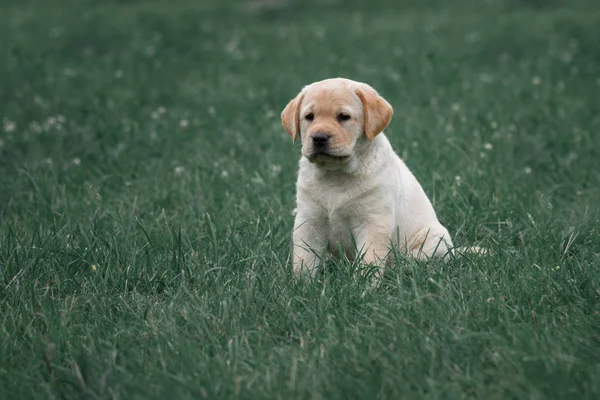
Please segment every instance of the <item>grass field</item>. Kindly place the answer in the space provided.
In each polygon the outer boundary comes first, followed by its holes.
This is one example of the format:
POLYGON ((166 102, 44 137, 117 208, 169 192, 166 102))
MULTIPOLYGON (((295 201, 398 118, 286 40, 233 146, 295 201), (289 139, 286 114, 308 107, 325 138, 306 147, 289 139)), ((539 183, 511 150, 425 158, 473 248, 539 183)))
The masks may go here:
POLYGON ((404 399, 408 398, 545 399, 598 399, 600 393, 600 8, 594 1, 392 1, 247 1, 234 4, 216 1, 2 1, 0 10, 0 399, 85 398, 404 399), (304 84, 337 75, 371 83, 396 109, 386 135, 421 182, 457 245, 481 244, 493 250, 491 257, 455 259, 447 264, 417 262, 399 257, 378 290, 350 277, 355 266, 342 262, 330 265, 328 284, 296 281, 288 270, 295 176, 300 152, 280 125, 279 112, 304 84))

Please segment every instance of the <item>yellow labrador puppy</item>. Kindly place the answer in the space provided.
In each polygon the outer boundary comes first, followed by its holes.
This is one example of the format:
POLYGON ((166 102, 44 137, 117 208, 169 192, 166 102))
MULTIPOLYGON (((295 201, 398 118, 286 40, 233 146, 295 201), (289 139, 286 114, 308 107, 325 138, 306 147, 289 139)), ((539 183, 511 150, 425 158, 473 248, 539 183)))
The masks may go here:
POLYGON ((294 141, 299 136, 302 142, 302 156, 297 183, 297 207, 293 235, 293 267, 296 274, 307 272, 314 276, 320 264, 320 257, 326 249, 335 253, 340 245, 350 259, 361 251, 365 263, 378 266, 381 272, 392 245, 418 258, 445 257, 453 246, 447 228, 440 224, 430 201, 417 180, 405 164, 396 154, 382 132, 392 118, 393 110, 389 103, 367 84, 336 77, 307 85, 286 107, 281 114, 282 124, 294 141))

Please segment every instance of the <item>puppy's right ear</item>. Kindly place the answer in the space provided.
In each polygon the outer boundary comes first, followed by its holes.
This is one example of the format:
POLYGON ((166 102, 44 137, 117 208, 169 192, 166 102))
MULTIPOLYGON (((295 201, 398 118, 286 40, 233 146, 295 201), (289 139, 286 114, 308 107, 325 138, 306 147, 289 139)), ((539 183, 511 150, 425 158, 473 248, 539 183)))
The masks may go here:
POLYGON ((282 124, 285 129, 292 138, 293 141, 295 142, 297 134, 298 134, 300 129, 300 125, 299 112, 302 101, 304 97, 304 91, 303 91, 290 101, 281 114, 281 118, 282 124))

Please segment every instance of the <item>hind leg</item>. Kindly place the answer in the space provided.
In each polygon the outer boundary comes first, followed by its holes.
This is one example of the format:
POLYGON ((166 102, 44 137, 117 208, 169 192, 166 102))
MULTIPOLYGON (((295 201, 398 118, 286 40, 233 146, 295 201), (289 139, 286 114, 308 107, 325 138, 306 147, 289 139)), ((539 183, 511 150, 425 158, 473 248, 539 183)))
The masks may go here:
POLYGON ((449 256, 451 247, 453 247, 450 235, 445 227, 438 223, 420 230, 407 241, 407 248, 408 252, 418 259, 441 258, 445 259, 449 256))
MULTIPOLYGON (((373 266, 376 269, 371 282, 373 287, 378 285, 384 273, 385 268, 388 264, 388 257, 390 250, 390 233, 392 230, 390 219, 386 216, 371 215, 368 220, 362 221, 358 224, 359 228, 355 230, 354 235, 356 239, 357 250, 363 254, 362 264, 373 266)), ((363 269, 361 273, 365 273, 366 269, 363 269)))

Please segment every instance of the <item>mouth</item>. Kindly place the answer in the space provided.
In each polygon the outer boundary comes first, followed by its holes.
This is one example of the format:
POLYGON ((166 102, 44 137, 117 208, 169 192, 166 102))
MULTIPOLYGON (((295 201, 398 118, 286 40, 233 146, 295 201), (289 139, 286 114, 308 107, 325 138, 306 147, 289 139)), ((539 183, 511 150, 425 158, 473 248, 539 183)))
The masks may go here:
POLYGON ((305 157, 312 163, 323 164, 344 164, 348 162, 351 156, 340 155, 336 155, 324 152, 316 152, 318 153, 313 153, 305 157))

